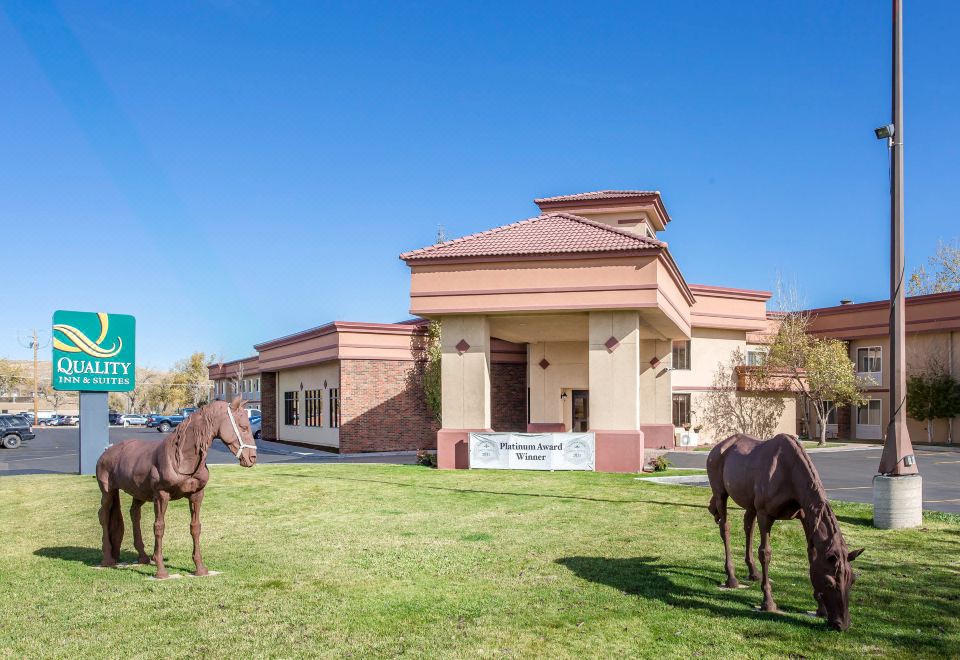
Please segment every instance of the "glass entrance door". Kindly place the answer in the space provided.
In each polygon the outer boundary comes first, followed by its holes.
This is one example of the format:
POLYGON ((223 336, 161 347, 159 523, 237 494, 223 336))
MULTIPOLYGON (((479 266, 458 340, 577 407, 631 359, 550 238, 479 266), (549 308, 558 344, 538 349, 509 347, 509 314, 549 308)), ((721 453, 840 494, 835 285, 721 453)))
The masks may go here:
POLYGON ((572 431, 577 432, 585 432, 589 430, 589 394, 587 390, 572 390, 572 431))

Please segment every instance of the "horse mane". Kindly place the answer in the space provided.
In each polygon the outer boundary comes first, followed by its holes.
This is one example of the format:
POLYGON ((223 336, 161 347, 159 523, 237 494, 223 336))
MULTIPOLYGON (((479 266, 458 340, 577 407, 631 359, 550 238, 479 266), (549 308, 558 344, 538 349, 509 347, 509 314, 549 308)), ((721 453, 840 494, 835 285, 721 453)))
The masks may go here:
POLYGON ((205 458, 206 454, 215 431, 215 422, 207 414, 213 410, 211 404, 207 404, 192 414, 177 427, 169 440, 175 449, 176 462, 178 471, 183 458, 183 446, 192 446, 198 457, 197 470, 205 458))
MULTIPOLYGON (((811 534, 823 525, 829 537, 838 537, 842 540, 838 521, 830 506, 825 490, 808 453, 802 448, 794 437, 784 434, 790 441, 800 459, 799 463, 805 471, 810 485, 811 497, 808 503, 801 503, 804 508, 811 508, 813 515, 810 528, 811 534)), ((805 511, 808 516, 811 511, 805 511)))

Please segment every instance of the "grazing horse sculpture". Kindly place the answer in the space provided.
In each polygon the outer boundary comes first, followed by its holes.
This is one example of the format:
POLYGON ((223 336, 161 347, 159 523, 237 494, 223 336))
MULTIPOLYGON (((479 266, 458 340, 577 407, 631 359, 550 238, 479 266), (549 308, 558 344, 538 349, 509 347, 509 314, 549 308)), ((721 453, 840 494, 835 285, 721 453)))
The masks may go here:
POLYGON ((792 435, 780 434, 766 441, 739 433, 722 441, 711 450, 707 462, 708 476, 713 493, 709 508, 720 528, 725 550, 726 589, 739 587, 730 553, 730 528, 727 516, 727 500, 729 496, 745 510, 743 525, 746 537, 746 563, 751 581, 759 579, 752 555, 754 521, 758 523, 761 537, 759 555, 762 569, 763 611, 776 611, 769 580, 770 548, 770 531, 775 521, 800 518, 806 535, 811 581, 818 606, 816 615, 825 617, 830 626, 838 630, 846 630, 850 623, 848 604, 849 591, 855 577, 849 565, 864 549, 848 552, 836 518, 829 504, 818 474, 807 454, 792 435))
POLYGON ((195 575, 201 576, 209 573, 202 560, 200 550, 200 508, 209 474, 206 464, 208 451, 214 439, 219 437, 244 467, 252 467, 256 462, 256 446, 240 397, 236 397, 231 404, 221 401, 212 402, 190 416, 162 441, 128 439, 109 447, 97 461, 96 476, 101 492, 99 519, 103 529, 102 544, 103 556, 101 567, 117 566, 124 529, 119 494, 122 489, 133 497, 130 512, 139 564, 150 564, 150 558, 145 552, 140 526, 141 508, 146 501, 153 501, 155 514, 155 542, 153 560, 157 566, 156 579, 169 577, 163 558, 164 519, 169 501, 187 497, 189 501, 195 575))

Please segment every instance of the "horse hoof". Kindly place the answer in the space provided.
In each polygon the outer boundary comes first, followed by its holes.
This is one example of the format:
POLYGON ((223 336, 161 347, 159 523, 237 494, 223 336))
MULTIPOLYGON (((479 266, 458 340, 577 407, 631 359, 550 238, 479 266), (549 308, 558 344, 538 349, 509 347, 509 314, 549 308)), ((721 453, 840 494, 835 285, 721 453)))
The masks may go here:
POLYGON ((148 557, 142 557, 138 558, 137 563, 143 565, 148 565, 152 563, 151 559, 148 557))
POLYGON ((734 589, 747 588, 746 585, 741 585, 736 581, 731 582, 727 581, 729 582, 719 584, 719 588, 725 590, 730 590, 734 589))
POLYGON ((194 576, 199 577, 207 576, 209 575, 209 571, 206 567, 201 569, 197 569, 193 574, 194 576))
POLYGON ((758 581, 760 580, 760 576, 756 574, 750 574, 747 579, 750 581, 758 581))
POLYGON ((764 612, 773 613, 779 613, 778 607, 774 604, 768 604, 764 603, 757 607, 755 607, 755 610, 764 612))
POLYGON ((170 578, 170 574, 168 572, 164 572, 162 573, 158 573, 154 576, 156 580, 163 580, 168 579, 170 578))

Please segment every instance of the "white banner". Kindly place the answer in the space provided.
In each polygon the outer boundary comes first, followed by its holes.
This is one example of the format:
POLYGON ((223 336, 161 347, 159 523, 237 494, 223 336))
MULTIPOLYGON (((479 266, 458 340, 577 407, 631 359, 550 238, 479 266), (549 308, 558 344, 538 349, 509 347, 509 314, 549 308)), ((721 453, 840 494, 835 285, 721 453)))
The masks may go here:
POLYGON ((593 433, 494 433, 469 433, 470 468, 489 469, 562 470, 586 470, 591 471, 595 469, 595 437, 593 433))

